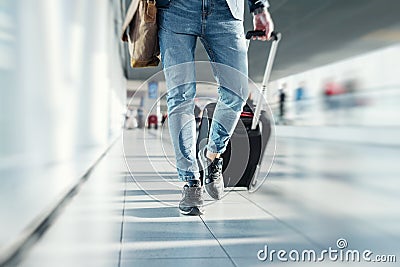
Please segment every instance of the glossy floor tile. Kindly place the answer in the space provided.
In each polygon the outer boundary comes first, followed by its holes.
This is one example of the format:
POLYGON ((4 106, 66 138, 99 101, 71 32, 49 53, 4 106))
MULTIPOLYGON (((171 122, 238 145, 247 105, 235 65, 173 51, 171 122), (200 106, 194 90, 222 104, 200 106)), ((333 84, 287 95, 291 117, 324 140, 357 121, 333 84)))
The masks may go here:
MULTIPOLYGON (((124 132, 123 142, 119 142, 99 164, 79 192, 62 211, 52 226, 33 247, 19 266, 247 266, 287 265, 298 266, 322 266, 365 266, 366 262, 331 260, 325 255, 323 261, 314 263, 292 260, 284 261, 277 258, 278 250, 286 251, 286 259, 293 250, 308 257, 307 251, 315 251, 317 261, 322 251, 330 248, 345 253, 349 250, 371 250, 372 257, 380 255, 400 255, 399 243, 400 239, 399 213, 400 165, 396 163, 400 149, 387 147, 372 147, 349 144, 278 138, 275 161, 265 183, 254 194, 242 189, 229 190, 221 201, 216 202, 206 197, 206 213, 201 216, 181 216, 177 208, 180 198, 182 183, 176 179, 170 142, 153 131, 145 135, 137 130, 124 132), (266 248, 269 253, 274 250, 273 258, 261 260, 266 248)), ((369 262, 368 266, 395 266, 396 263, 379 263, 369 262)))

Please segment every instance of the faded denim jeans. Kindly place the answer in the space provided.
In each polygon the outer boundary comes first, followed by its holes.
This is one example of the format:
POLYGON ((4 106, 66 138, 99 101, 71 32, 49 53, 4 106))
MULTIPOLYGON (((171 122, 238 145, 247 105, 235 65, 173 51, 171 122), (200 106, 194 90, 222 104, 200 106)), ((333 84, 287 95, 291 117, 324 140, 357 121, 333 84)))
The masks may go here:
POLYGON ((247 63, 247 48, 244 34, 243 21, 234 18, 225 0, 198 0, 194 1, 182 0, 171 0, 167 7, 158 9, 159 38, 162 64, 166 81, 167 89, 168 125, 175 153, 178 175, 181 180, 185 181, 199 178, 199 169, 196 158, 196 130, 194 114, 194 99, 196 95, 196 79, 194 57, 197 37, 199 38, 207 52, 212 66, 214 77, 218 85, 218 101, 211 126, 207 150, 216 153, 223 153, 238 121, 244 104, 248 96, 247 63))

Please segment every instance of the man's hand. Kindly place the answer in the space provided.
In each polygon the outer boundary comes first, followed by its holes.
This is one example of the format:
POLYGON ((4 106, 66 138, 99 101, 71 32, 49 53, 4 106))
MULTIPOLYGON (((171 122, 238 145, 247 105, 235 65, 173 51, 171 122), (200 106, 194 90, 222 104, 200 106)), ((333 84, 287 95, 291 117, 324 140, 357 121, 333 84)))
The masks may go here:
POLYGON ((265 8, 264 11, 258 14, 254 15, 253 20, 254 30, 261 30, 266 32, 265 36, 255 37, 252 38, 264 41, 269 40, 274 29, 274 25, 271 17, 269 13, 265 8))

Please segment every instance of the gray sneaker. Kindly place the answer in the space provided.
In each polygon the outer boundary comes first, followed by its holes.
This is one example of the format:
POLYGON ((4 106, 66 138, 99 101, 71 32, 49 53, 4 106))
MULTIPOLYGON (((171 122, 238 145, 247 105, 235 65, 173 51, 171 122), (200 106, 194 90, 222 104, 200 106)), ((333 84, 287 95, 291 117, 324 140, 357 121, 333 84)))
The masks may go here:
POLYGON ((200 186, 193 186, 189 187, 189 185, 185 185, 183 188, 182 197, 182 199, 179 204, 179 209, 181 214, 186 215, 201 215, 204 213, 203 206, 203 188, 200 186))
POLYGON ((217 158, 213 161, 212 161, 204 156, 203 157, 203 162, 206 162, 206 167, 205 165, 203 169, 204 173, 204 181, 205 189, 209 196, 216 200, 220 200, 223 196, 224 190, 224 182, 222 174, 223 159, 221 158, 217 158))

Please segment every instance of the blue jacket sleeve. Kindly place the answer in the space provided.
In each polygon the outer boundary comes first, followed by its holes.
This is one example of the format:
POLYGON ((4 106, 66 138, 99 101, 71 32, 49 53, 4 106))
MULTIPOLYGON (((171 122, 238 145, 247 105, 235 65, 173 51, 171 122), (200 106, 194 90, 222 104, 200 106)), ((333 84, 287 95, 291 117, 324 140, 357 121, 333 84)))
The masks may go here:
POLYGON ((262 7, 269 7, 269 3, 268 0, 248 0, 248 4, 250 9, 250 12, 252 12, 256 9, 262 7))

